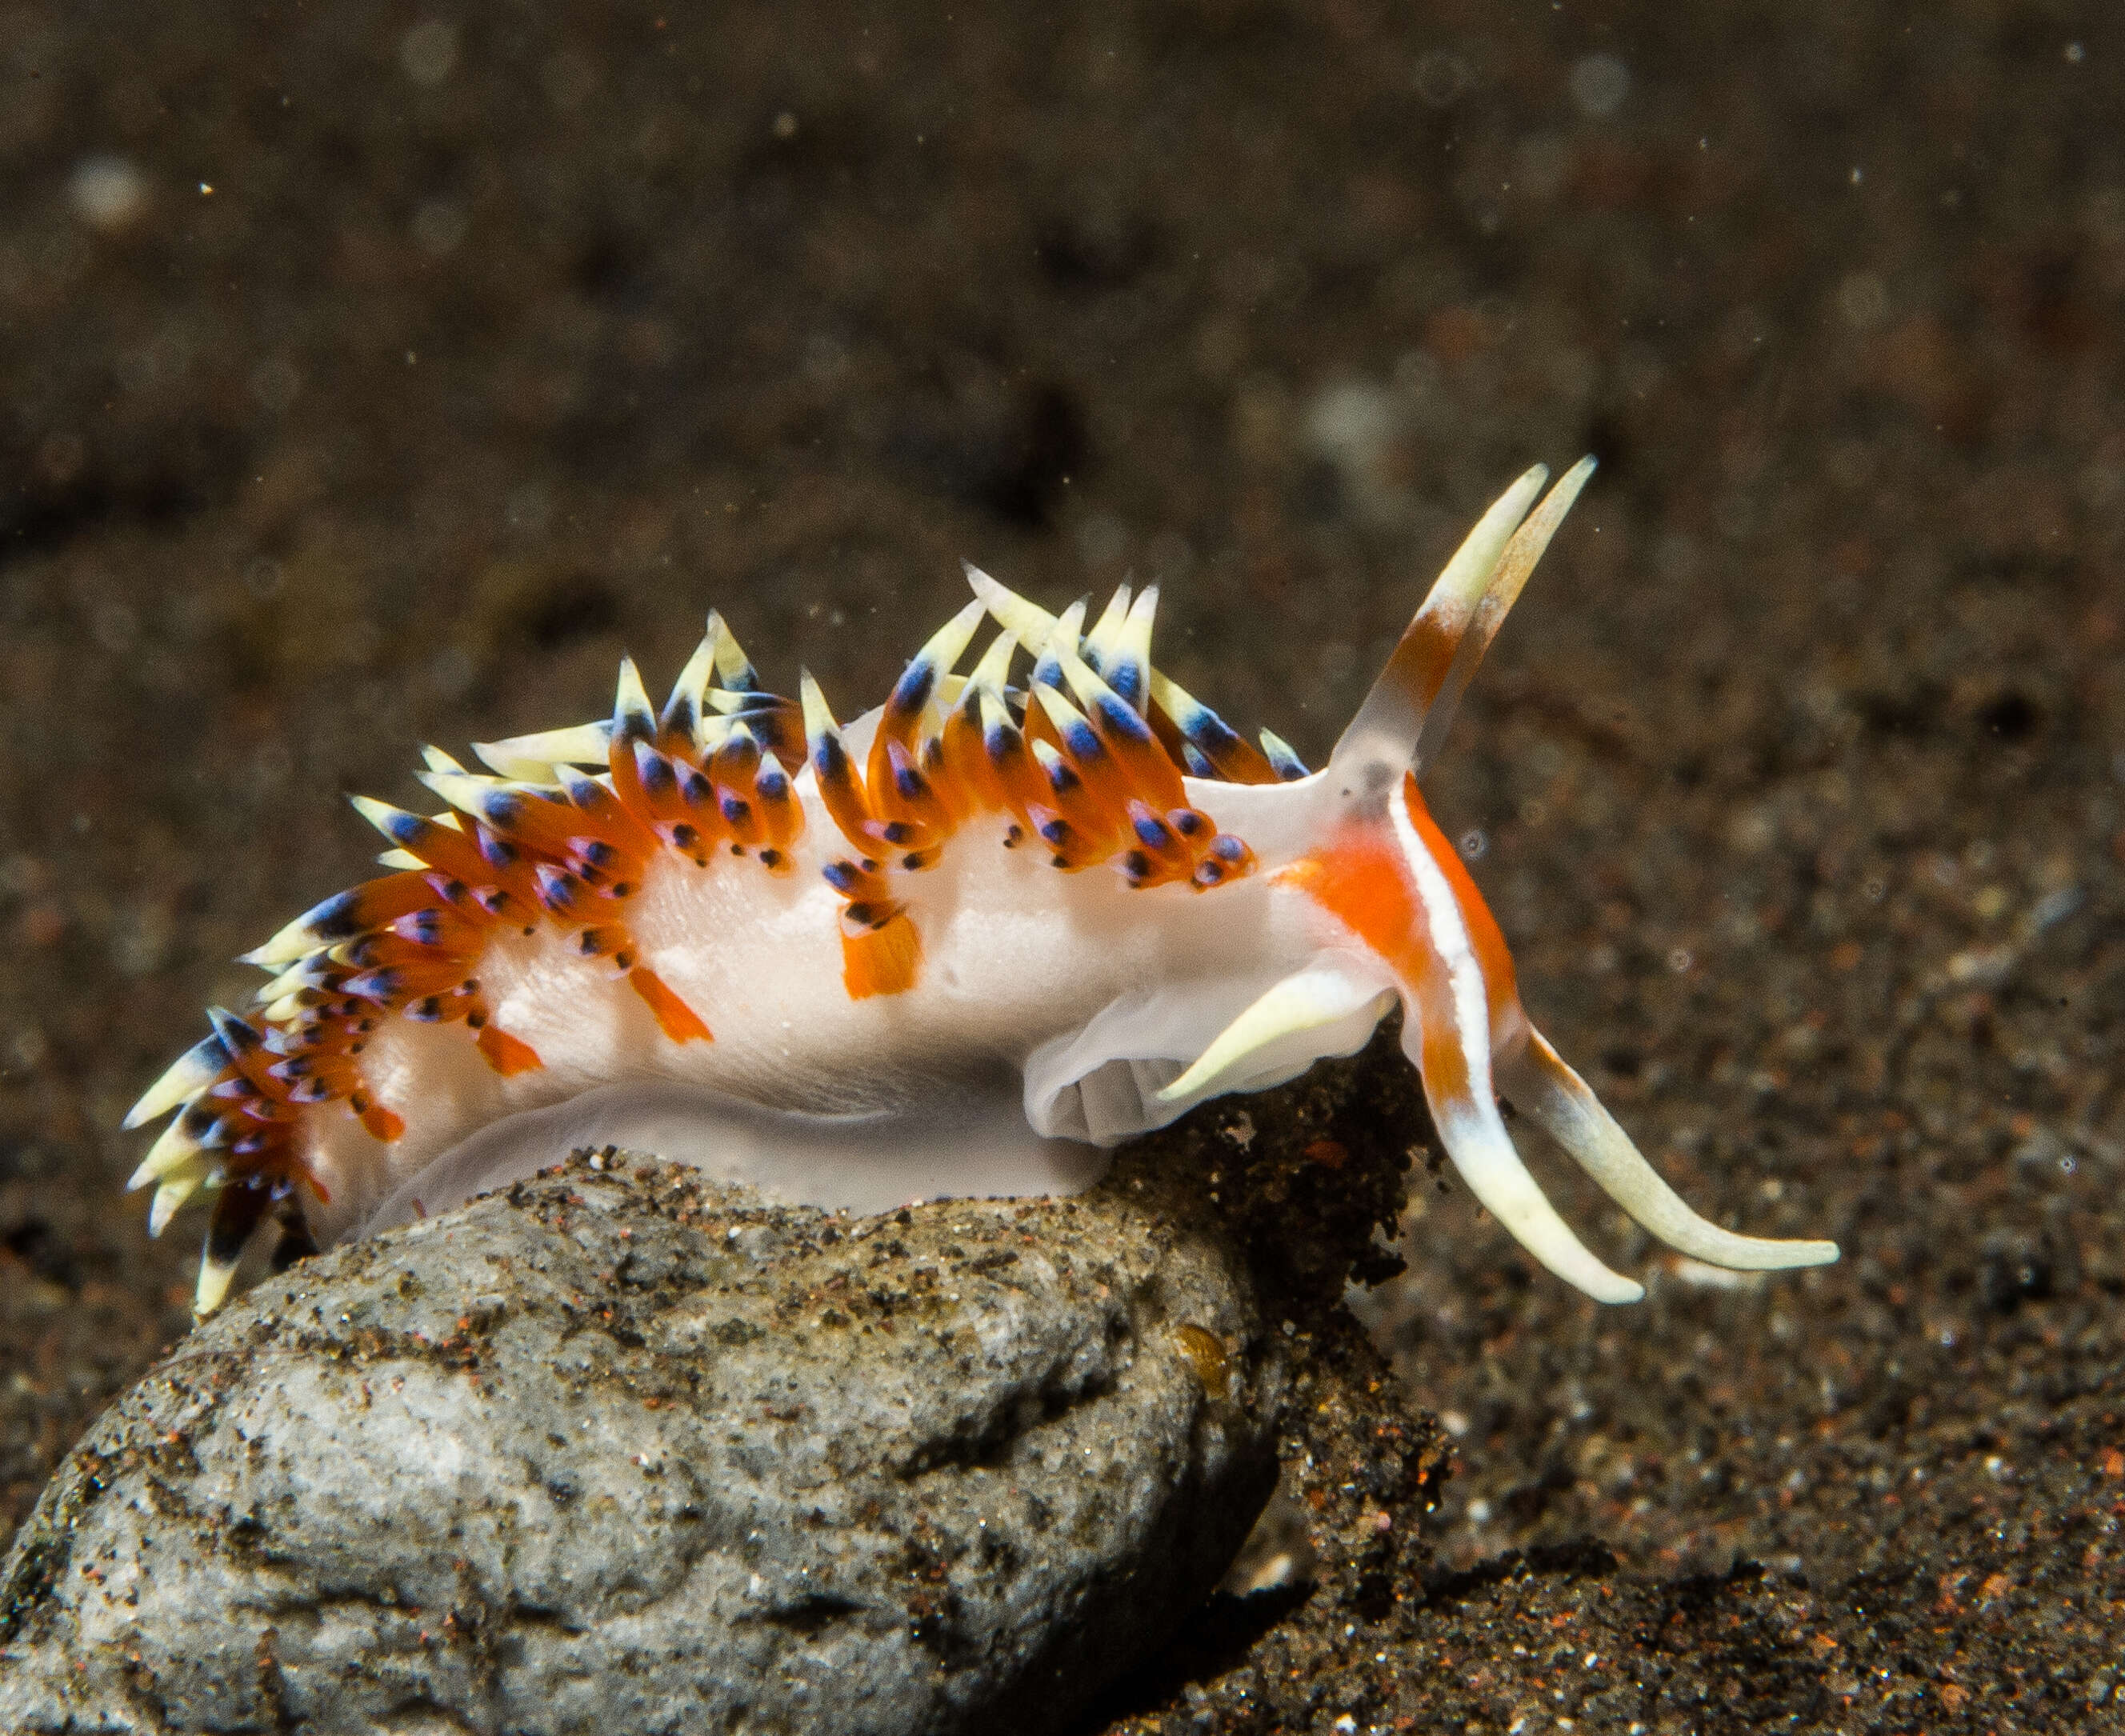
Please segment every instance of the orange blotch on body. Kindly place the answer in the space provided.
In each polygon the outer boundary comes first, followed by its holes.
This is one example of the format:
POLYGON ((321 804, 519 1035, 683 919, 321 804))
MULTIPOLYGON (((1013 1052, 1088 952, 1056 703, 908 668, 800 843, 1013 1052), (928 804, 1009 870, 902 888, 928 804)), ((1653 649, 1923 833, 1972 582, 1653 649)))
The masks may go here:
POLYGON ((394 1142, 404 1135, 405 1127, 403 1118, 388 1108, 379 1104, 373 1104, 360 1113, 360 1119, 364 1128, 374 1138, 384 1143, 394 1142))
POLYGON ((495 1072, 504 1078, 543 1067, 543 1061, 533 1047, 489 1023, 479 1031, 476 1043, 483 1058, 495 1072))
POLYGON ((648 967, 637 965, 628 972, 628 980, 634 992, 649 1006, 665 1036, 676 1044, 695 1040, 713 1042, 712 1033, 697 1014, 648 967))
POLYGON ((912 921, 905 914, 895 914, 879 927, 850 934, 845 924, 841 938, 844 961, 844 984, 851 1000, 901 993, 914 986, 922 962, 920 936, 912 921))

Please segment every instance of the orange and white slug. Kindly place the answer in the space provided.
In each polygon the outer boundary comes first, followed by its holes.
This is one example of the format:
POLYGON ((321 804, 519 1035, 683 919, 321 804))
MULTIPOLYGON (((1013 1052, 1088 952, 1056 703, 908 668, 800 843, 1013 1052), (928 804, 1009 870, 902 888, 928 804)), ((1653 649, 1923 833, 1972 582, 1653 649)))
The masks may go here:
POLYGON ((1502 1092, 1655 1236, 1702 1262, 1750 1270, 1829 1262, 1833 1244, 1746 1238, 1694 1214, 1527 1019, 1500 929, 1418 792, 1468 679, 1593 466, 1584 459, 1537 506, 1546 471, 1531 469, 1490 509, 1438 580, 1324 770, 1310 774, 1266 731, 1258 751, 1151 664, 1156 589, 1119 592, 1088 628, 1081 604, 1055 617, 970 568, 975 600, 923 647, 883 706, 840 728, 808 675, 799 703, 768 694, 718 614, 660 713, 626 661, 611 719, 477 747, 483 773, 431 749, 422 781, 448 807, 426 817, 360 797, 355 805, 391 840, 384 875, 323 901, 247 957, 272 973, 248 1015, 213 1010, 213 1030, 141 1098, 128 1127, 176 1113, 131 1181, 154 1187, 152 1230, 201 1188, 214 1195, 196 1306, 218 1306, 251 1231, 272 1214, 326 1241, 368 1233, 528 1174, 573 1147, 612 1141, 692 1162, 809 1203, 879 1210, 915 1197, 1071 1191, 1095 1178, 1107 1148, 1221 1094, 1261 1089, 1359 1047, 1395 1004, 1447 1153, 1477 1198, 1553 1273, 1606 1302, 1642 1294, 1581 1244, 1524 1167, 1499 1116, 1502 1092), (957 673, 985 614, 1001 628, 968 673, 957 673), (1019 652, 1032 661, 1024 688, 1006 685, 1019 652))

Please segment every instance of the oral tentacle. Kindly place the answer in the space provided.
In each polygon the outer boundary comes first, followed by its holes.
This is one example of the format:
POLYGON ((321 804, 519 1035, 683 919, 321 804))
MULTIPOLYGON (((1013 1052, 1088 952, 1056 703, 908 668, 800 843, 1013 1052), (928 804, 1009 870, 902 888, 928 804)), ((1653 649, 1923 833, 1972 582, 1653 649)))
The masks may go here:
POLYGON ((1548 1270, 1596 1301, 1614 1305, 1637 1301, 1644 1295, 1642 1286, 1613 1271, 1587 1249, 1557 1212, 1518 1155, 1487 1092, 1487 1080, 1457 1090, 1435 1081, 1432 1070, 1421 1066, 1429 1106, 1450 1160, 1481 1204, 1548 1270))
POLYGON ((1634 1221, 1669 1247, 1706 1263, 1739 1271, 1779 1270, 1831 1263, 1840 1257, 1835 1244, 1822 1240, 1765 1239, 1738 1235, 1709 1222, 1690 1208, 1659 1175, 1588 1086, 1538 1033, 1531 1032, 1521 1053, 1499 1068, 1499 1082, 1509 1100, 1557 1141, 1634 1221))
POLYGON ((1228 1024, 1180 1076, 1156 1094, 1159 1102, 1171 1103, 1217 1094, 1222 1084, 1247 1074, 1250 1064, 1290 1037, 1340 1023, 1369 1004, 1376 1020, 1388 1011, 1395 997, 1392 990, 1374 987, 1369 992, 1346 972, 1315 968, 1280 979, 1228 1024))
POLYGON ((1394 832, 1412 874, 1421 917, 1414 995, 1417 1015, 1413 1030, 1405 1027, 1404 1046, 1418 1065, 1426 1098, 1449 1157, 1483 1206, 1548 1269, 1597 1301, 1615 1304, 1640 1300, 1643 1287, 1614 1272, 1588 1250, 1558 1215, 1520 1159, 1497 1111, 1492 1078, 1493 1032, 1502 1031, 1511 1042, 1525 1028, 1511 981, 1510 957, 1472 885, 1463 892, 1444 864, 1458 861, 1428 820, 1411 772, 1404 774, 1402 799, 1390 807, 1394 832), (1469 920, 1473 910, 1482 910, 1482 922, 1469 920))

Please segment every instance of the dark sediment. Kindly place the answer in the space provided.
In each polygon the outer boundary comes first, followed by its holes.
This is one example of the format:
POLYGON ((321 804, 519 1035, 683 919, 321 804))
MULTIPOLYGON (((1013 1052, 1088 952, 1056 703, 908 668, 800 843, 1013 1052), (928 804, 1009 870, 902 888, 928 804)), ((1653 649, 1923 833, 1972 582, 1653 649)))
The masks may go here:
MULTIPOLYGON (((1515 945, 1529 1007, 1685 1194, 1722 1222, 1842 1240, 1839 1268, 1728 1291, 1661 1264, 1645 1307, 1605 1314, 1558 1290, 1449 1192, 1431 1196, 1392 1316, 1410 1390, 1459 1432, 1430 1582, 1411 1577, 1389 1644, 1305 1605, 1274 1630, 1291 1663, 1258 1669, 1263 1725, 1575 1717, 1581 1729, 2043 1729, 2117 1716, 2125 1140, 2115 1074, 2125 994, 2121 553, 2125 547, 2125 174, 2113 140, 2125 52, 2113 9, 1386 8, 1204 3, 1129 9, 600 14, 560 29, 346 11, 269 22, 130 6, 17 7, 3 36, 9 213, 0 234, 0 624, 10 719, 0 775, 0 1489, 17 1521, 70 1443, 184 1327, 187 1232, 153 1245, 111 1193, 139 1155, 113 1128, 134 1093, 253 977, 224 961, 368 865, 342 788, 410 801, 415 750, 595 714, 623 645, 668 678, 717 603, 778 684, 804 659, 852 711, 956 602, 960 555, 1050 600, 1135 572, 1165 579, 1164 655, 1192 690, 1319 756, 1454 538, 1524 462, 1596 450, 1604 467, 1478 680, 1430 790, 1515 945)), ((1188 1685, 1166 1678, 1116 1712, 1186 1728, 1188 1685)), ((1567 1212, 1618 1249, 1600 1201, 1564 1179, 1567 1212)), ((1205 1632, 1197 1690, 1249 1654, 1205 1632)))

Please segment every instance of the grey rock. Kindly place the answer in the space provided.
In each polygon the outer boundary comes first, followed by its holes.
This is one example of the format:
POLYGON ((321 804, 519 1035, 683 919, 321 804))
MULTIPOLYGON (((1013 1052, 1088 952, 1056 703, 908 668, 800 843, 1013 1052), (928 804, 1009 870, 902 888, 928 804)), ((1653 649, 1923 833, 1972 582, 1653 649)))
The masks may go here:
POLYGON ((11 1731, 925 1732, 1053 1729, 1160 1641, 1219 1578, 1276 1480, 1275 1431, 1290 1383, 1286 1335, 1265 1321, 1228 1246, 1133 1183, 1112 1182, 1077 1200, 936 1204, 865 1221, 778 1207, 647 1160, 577 1160, 562 1171, 271 1279, 194 1334, 97 1424, 53 1481, 0 1572, 0 1728, 11 1731))

